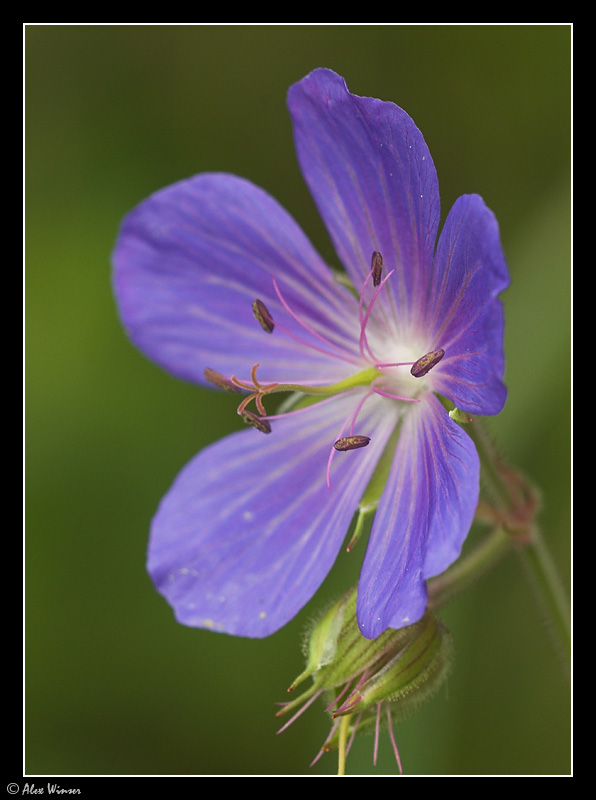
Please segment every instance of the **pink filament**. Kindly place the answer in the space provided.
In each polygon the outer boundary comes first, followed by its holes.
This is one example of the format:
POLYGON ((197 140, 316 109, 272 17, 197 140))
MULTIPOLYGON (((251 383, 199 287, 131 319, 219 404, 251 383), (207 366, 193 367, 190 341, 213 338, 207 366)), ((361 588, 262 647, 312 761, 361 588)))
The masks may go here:
POLYGON ((405 362, 383 363, 376 363, 373 365, 377 368, 395 367, 404 366, 412 366, 415 362, 411 361, 409 362, 405 362))
MULTIPOLYGON (((336 451, 334 446, 332 446, 328 460, 327 466, 326 477, 326 481, 328 489, 330 489, 330 475, 331 465, 336 451)), ((346 419, 334 441, 336 441, 342 437, 346 426, 348 422, 346 419)))
MULTIPOLYGON (((368 392, 367 392, 357 405, 355 411, 352 415, 350 427, 350 435, 353 435, 354 427, 357 417, 361 410, 365 402, 374 392, 372 389, 368 392)), ((336 451, 334 446, 332 446, 328 461, 326 477, 327 487, 330 488, 330 475, 331 465, 336 451)), ((341 438, 348 423, 348 417, 344 422, 340 431, 334 442, 341 438)))
POLYGON ((363 351, 365 345, 368 350, 370 355, 373 360, 375 359, 368 344, 364 328, 364 294, 366 287, 372 276, 372 272, 369 272, 365 280, 360 293, 359 304, 359 321, 361 330, 360 339, 360 351, 362 356, 364 357, 364 353, 363 351))
POLYGON ((374 305, 379 294, 385 284, 389 278, 396 270, 391 270, 380 283, 376 289, 367 308, 366 313, 362 314, 363 308, 363 298, 365 288, 373 273, 369 273, 363 285, 360 298, 360 305, 359 309, 361 329, 360 340, 360 352, 363 358, 365 358, 364 349, 366 348, 373 361, 376 360, 369 346, 366 335, 366 327, 374 305))
MULTIPOLYGON (((312 405, 304 406, 304 407, 286 412, 275 414, 263 417, 264 419, 271 420, 292 416, 307 411, 312 410, 312 405)), ((358 391, 359 387, 353 387, 355 388, 348 389, 335 395, 330 396, 316 402, 317 407, 335 400, 339 397, 358 391)))
POLYGON ((420 402, 419 398, 411 398, 400 396, 386 392, 378 388, 373 386, 372 392, 388 398, 395 399, 406 402, 420 402))
MULTIPOLYGON (((331 347, 340 350, 339 346, 330 341, 320 334, 304 321, 298 317, 296 313, 292 310, 280 291, 275 278, 273 278, 274 287, 278 297, 283 306, 293 319, 310 334, 331 347)), ((275 325, 287 335, 296 341, 307 346, 316 351, 328 356, 346 361, 351 364, 357 364, 356 359, 351 358, 341 353, 331 353, 297 336, 283 327, 275 320, 275 325)))

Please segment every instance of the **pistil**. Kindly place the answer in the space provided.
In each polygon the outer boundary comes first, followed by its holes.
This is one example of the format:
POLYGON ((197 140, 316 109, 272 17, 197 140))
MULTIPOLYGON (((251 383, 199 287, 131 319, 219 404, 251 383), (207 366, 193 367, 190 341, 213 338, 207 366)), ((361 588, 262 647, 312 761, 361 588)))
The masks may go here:
POLYGON ((341 381, 325 386, 311 386, 303 384, 279 383, 261 384, 257 379, 256 375, 259 364, 254 364, 251 370, 252 384, 238 379, 234 374, 229 382, 232 386, 247 390, 252 393, 242 401, 238 408, 238 414, 242 415, 248 404, 254 399, 259 413, 265 416, 266 412, 263 402, 263 398, 270 394, 284 392, 296 392, 306 395, 329 397, 338 395, 361 386, 369 386, 378 375, 378 371, 372 366, 354 375, 341 381))

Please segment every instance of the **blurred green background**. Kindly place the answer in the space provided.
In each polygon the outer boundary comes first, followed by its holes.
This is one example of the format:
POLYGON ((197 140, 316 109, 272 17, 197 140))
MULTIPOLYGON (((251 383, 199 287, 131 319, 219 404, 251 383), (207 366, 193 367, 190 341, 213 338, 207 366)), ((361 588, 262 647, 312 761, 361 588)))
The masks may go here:
MULTIPOLYGON (((337 765, 333 753, 308 767, 328 733, 328 720, 316 704, 278 738, 274 706, 303 666, 300 644, 306 621, 354 580, 364 552, 364 543, 339 559, 323 590, 289 626, 266 640, 250 641, 180 626, 147 577, 144 565, 149 523, 159 501, 182 466, 202 447, 239 426, 232 399, 175 380, 147 360, 128 343, 119 324, 110 286, 110 255, 121 219, 137 203, 157 189, 201 171, 227 171, 247 177, 270 192, 294 215, 329 264, 337 260, 298 169, 285 102, 288 87, 318 65, 343 74, 351 91, 396 102, 411 115, 426 137, 440 177, 443 216, 460 193, 479 192, 498 217, 513 283, 505 295, 508 405, 490 425, 505 457, 535 481, 542 493, 541 525, 566 587, 570 588, 570 26, 253 25, 182 26, 25 26, 26 178, 26 655, 25 771, 32 775, 333 775, 337 765)), ((568 774, 570 770, 570 691, 519 559, 513 554, 442 614, 456 644, 453 670, 444 688, 395 730, 407 774, 568 774)), ((348 759, 348 773, 380 775, 396 772, 388 737, 383 735, 377 768, 372 767, 372 738, 358 739, 348 759)))

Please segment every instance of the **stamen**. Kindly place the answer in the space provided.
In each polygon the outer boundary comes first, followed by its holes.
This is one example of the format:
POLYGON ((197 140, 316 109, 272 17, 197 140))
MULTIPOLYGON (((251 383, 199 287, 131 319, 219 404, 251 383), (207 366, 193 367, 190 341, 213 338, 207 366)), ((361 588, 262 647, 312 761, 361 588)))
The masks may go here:
POLYGON ((357 405, 351 419, 350 428, 350 433, 348 437, 343 437, 342 435, 348 424, 348 420, 345 421, 339 433, 339 436, 330 451, 327 467, 326 480, 328 488, 330 488, 330 475, 333 458, 336 450, 342 451, 360 448, 368 445, 370 441, 369 437, 357 435, 355 437, 353 433, 356 420, 366 400, 374 393, 370 389, 362 398, 357 405), (354 441, 359 441, 362 443, 354 443, 354 441), (348 446, 344 445, 351 442, 348 446))
POLYGON ((424 376, 434 367, 439 363, 446 353, 441 347, 424 355, 413 364, 410 371, 413 376, 417 378, 424 376))
POLYGON ((256 299, 252 304, 253 313, 255 317, 259 322, 264 331, 271 334, 274 330, 275 324, 271 315, 265 305, 260 299, 256 299))
POLYGON ((242 388, 232 381, 226 378, 216 371, 210 368, 204 368, 204 376, 207 381, 224 390, 234 393, 240 393, 242 388))
POLYGON ((251 411, 244 409, 239 413, 244 422, 254 427, 263 433, 267 434, 271 433, 271 426, 269 422, 251 411))
POLYGON ((343 437, 337 440, 334 444, 334 448, 339 451, 347 451, 361 448, 367 446, 370 442, 370 437, 359 435, 351 435, 353 436, 343 437))
POLYGON ((380 284, 381 280, 383 264, 383 259, 381 253, 377 251, 372 252, 371 267, 371 271, 373 279, 373 284, 376 288, 380 284))
POLYGON ((399 400, 405 402, 420 402, 419 398, 406 397, 393 394, 385 391, 381 389, 374 385, 372 385, 372 391, 375 393, 387 398, 399 400))

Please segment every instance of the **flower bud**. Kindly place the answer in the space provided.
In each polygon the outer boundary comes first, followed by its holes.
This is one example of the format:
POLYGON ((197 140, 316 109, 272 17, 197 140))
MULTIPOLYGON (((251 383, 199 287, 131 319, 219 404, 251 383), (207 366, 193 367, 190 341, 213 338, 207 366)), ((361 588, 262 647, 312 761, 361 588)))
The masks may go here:
MULTIPOLYGON (((278 716, 303 706, 282 729, 286 727, 317 697, 324 695, 327 702, 326 710, 336 722, 321 751, 326 751, 339 747, 339 719, 347 717, 348 733, 352 734, 375 725, 377 734, 382 710, 386 713, 390 726, 392 719, 401 718, 437 689, 447 674, 450 661, 450 638, 444 626, 429 611, 415 624, 399 629, 389 629, 373 640, 363 637, 359 630, 356 615, 356 588, 331 607, 312 628, 307 643, 307 666, 290 687, 289 692, 310 676, 314 682, 311 687, 294 700, 286 704, 278 716)), ((396 757, 399 764, 399 756, 394 745, 396 757)), ((392 743, 394 738, 390 727, 392 743)))

